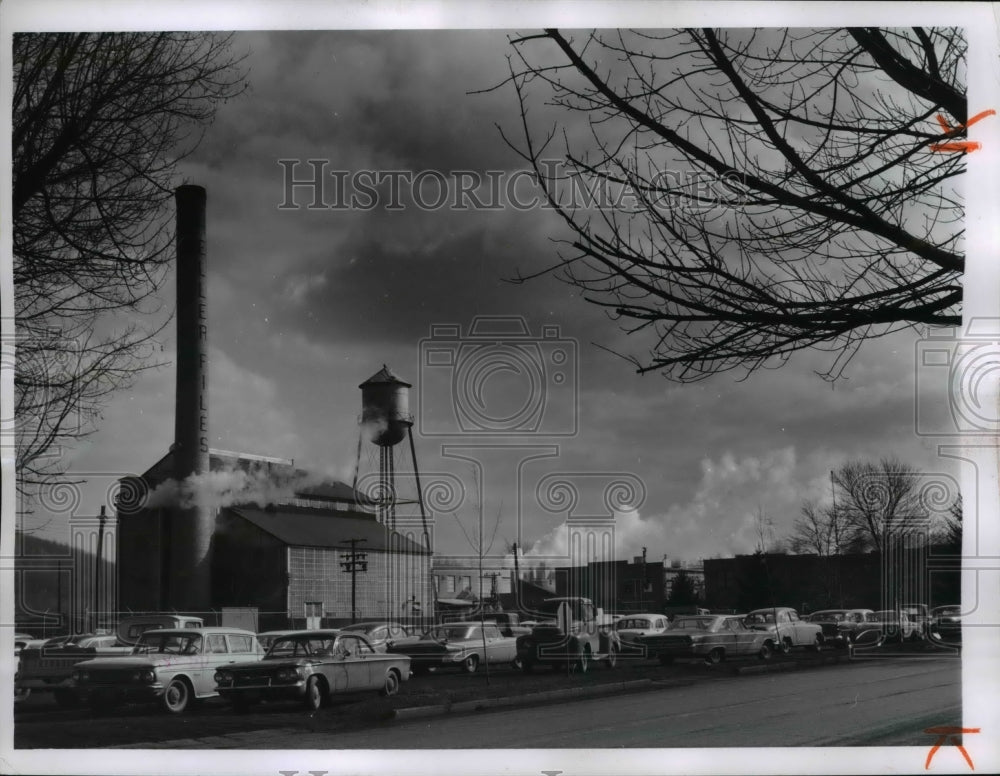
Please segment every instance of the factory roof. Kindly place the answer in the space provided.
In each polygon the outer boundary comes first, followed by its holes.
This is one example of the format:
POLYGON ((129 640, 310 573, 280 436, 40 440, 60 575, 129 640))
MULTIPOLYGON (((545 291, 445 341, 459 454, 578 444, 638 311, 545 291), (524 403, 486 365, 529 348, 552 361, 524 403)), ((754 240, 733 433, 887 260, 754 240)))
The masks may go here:
POLYGON ((279 506, 272 509, 262 509, 241 506, 228 508, 230 512, 240 516, 289 546, 328 547, 344 547, 350 539, 365 539, 358 549, 364 551, 384 551, 389 549, 389 536, 394 535, 392 551, 409 554, 430 554, 425 548, 396 532, 391 532, 370 514, 348 511, 335 511, 305 507, 279 506))

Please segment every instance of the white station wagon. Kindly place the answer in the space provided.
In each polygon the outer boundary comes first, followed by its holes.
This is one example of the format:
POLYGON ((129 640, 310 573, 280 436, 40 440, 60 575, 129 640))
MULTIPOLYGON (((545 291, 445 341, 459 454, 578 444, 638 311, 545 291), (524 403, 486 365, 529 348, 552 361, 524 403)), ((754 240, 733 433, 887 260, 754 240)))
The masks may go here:
POLYGON ((150 630, 140 635, 131 654, 119 657, 102 657, 76 664, 74 675, 74 689, 81 700, 86 700, 94 711, 102 711, 126 701, 143 702, 159 701, 168 712, 180 714, 188 710, 195 700, 217 695, 214 674, 219 668, 234 663, 258 660, 264 655, 254 633, 241 629, 221 627, 204 627, 150 630))

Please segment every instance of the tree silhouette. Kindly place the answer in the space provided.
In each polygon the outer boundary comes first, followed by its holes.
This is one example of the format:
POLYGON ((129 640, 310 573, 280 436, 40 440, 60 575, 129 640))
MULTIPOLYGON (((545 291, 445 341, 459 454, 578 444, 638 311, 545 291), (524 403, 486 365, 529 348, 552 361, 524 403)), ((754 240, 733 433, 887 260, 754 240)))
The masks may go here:
POLYGON ((504 139, 529 163, 571 236, 559 239, 558 259, 539 272, 515 277, 520 283, 549 272, 578 287, 587 301, 601 307, 629 333, 650 333, 648 356, 626 355, 638 372, 659 371, 673 380, 694 381, 735 368, 743 373, 783 364, 795 351, 817 347, 833 354, 823 376, 838 379, 864 341, 909 327, 960 324, 963 207, 956 179, 964 170, 963 154, 933 152, 943 133, 937 115, 950 125, 949 138, 965 134, 964 36, 960 30, 910 29, 603 31, 571 37, 555 29, 513 39, 509 80, 520 104, 519 140, 501 129, 504 139), (552 125, 541 128, 530 108, 540 101, 552 125))
POLYGON ((244 87, 238 60, 230 55, 230 38, 209 33, 18 33, 13 38, 12 210, 15 337, 15 398, 18 486, 25 495, 65 469, 59 445, 92 432, 106 398, 153 364, 155 327, 149 315, 157 310, 152 298, 172 257, 169 207, 177 162, 195 149, 219 102, 240 93, 244 87))

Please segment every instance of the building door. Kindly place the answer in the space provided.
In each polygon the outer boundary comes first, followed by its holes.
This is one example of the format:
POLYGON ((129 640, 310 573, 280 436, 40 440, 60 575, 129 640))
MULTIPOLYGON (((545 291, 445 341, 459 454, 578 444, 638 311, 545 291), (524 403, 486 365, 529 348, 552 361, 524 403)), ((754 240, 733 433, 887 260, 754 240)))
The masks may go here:
POLYGON ((323 602, 305 602, 305 611, 306 629, 317 629, 321 628, 321 623, 323 612, 323 602))

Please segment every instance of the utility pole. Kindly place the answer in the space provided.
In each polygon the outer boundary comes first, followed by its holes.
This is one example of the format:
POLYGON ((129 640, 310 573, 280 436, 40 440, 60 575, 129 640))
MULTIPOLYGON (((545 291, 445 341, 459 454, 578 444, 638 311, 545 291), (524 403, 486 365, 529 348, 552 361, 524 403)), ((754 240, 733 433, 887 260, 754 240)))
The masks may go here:
POLYGON ((521 603, 521 589, 519 569, 518 558, 518 546, 516 542, 511 545, 513 554, 514 566, 514 574, 513 589, 515 606, 515 610, 519 612, 523 611, 521 603))
POLYGON ((93 632, 98 632, 99 628, 99 621, 101 609, 101 588, 103 548, 103 538, 106 519, 106 509, 104 505, 100 506, 99 527, 95 568, 94 614, 94 625, 93 632))
POLYGON ((647 567, 646 563, 647 555, 647 547, 643 546, 642 549, 642 575, 640 591, 640 611, 645 611, 644 597, 647 583, 647 567))
POLYGON ((349 546, 351 551, 346 554, 345 560, 341 561, 341 566, 344 571, 351 573, 351 618, 352 624, 357 621, 356 591, 356 579, 358 571, 367 572, 367 553, 356 551, 357 544, 367 540, 356 538, 347 540, 346 544, 341 546, 349 546))

